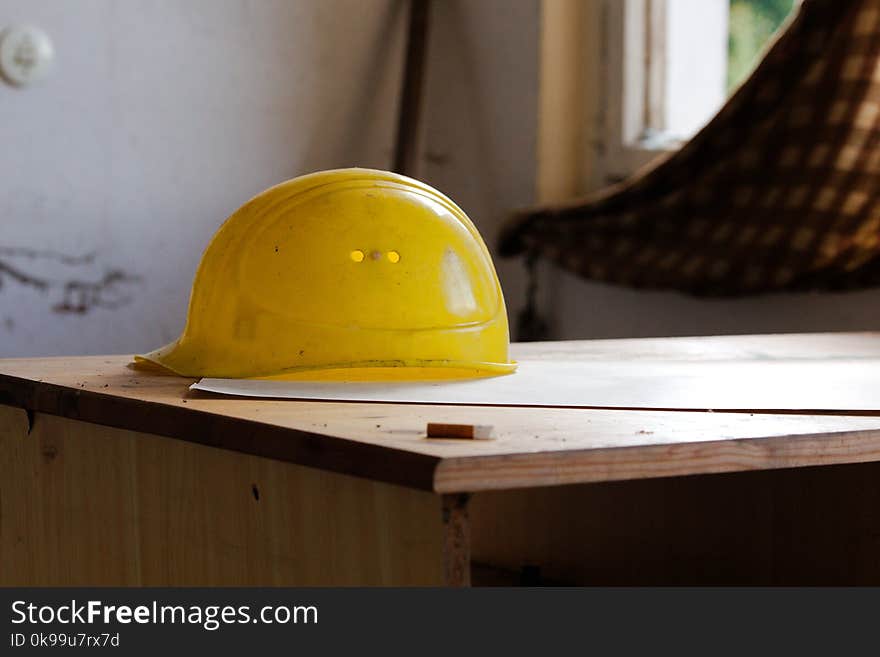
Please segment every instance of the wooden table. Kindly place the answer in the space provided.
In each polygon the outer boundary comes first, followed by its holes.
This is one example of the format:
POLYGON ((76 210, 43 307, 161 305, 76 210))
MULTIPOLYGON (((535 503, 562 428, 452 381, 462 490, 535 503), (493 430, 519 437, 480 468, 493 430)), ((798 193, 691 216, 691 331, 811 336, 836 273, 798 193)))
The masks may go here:
MULTIPOLYGON (((880 583, 880 416, 609 410, 300 402, 226 398, 190 392, 191 379, 147 374, 127 367, 127 356, 0 360, 0 585, 226 585, 582 583, 618 584, 741 583, 880 583), (462 441, 426 439, 428 421, 495 425, 496 441, 462 441)), ((563 342, 513 346, 517 358, 725 360, 835 356, 842 358, 880 357, 880 334, 826 334, 563 342)))

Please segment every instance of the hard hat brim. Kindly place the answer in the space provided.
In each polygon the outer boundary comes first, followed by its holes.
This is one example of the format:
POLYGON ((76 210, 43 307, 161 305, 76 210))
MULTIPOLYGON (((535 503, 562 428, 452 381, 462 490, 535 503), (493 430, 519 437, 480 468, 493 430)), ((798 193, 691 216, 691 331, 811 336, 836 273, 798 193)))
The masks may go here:
POLYGON ((319 374, 323 372, 343 370, 363 370, 358 379, 395 380, 433 378, 468 378, 504 375, 516 372, 517 362, 506 363, 434 359, 388 360, 376 360, 330 363, 315 365, 284 367, 276 371, 270 371, 244 376, 235 373, 203 372, 181 367, 180 363, 189 360, 181 351, 186 349, 176 342, 146 354, 134 356, 134 366, 139 369, 159 371, 169 374, 193 378, 207 377, 216 378, 247 378, 251 379, 268 378, 276 379, 293 378, 303 378, 304 374, 319 374), (437 376, 442 371, 450 374, 437 376))

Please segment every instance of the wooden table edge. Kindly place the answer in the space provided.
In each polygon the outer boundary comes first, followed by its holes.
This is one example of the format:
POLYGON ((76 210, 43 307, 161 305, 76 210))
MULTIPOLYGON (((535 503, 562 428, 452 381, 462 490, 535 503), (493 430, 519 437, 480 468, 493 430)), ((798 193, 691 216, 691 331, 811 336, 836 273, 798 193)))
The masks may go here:
POLYGON ((34 422, 34 413, 43 413, 120 429, 142 432, 373 480, 434 492, 434 476, 439 457, 383 446, 369 444, 329 435, 247 419, 230 417, 205 411, 105 394, 0 373, 0 403, 26 410, 30 422, 34 422))
POLYGON ((33 422, 34 413, 43 413, 120 429, 137 431, 441 494, 473 493, 482 491, 617 481, 632 479, 880 461, 880 429, 871 429, 649 445, 634 445, 553 452, 523 452, 501 455, 443 457, 352 440, 304 430, 162 403, 128 398, 0 373, 0 403, 24 409, 33 422))
POLYGON ((437 465, 434 491, 444 494, 630 480, 817 466, 851 464, 880 461, 880 429, 855 430, 661 444, 598 448, 560 452, 524 453, 497 456, 452 457, 443 460, 437 465))

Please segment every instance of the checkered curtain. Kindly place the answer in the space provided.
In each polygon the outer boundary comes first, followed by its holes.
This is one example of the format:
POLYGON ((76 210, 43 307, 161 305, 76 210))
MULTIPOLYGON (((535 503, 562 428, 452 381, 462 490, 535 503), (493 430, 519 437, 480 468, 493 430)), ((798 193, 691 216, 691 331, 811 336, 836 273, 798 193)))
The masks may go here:
POLYGON ((625 183, 597 195, 562 205, 531 209, 511 219, 503 230, 500 249, 503 256, 521 254, 546 258, 586 278, 639 288, 672 289, 699 295, 733 296, 783 290, 860 288, 880 284, 880 0, 804 0, 797 16, 771 47, 761 64, 704 129, 681 149, 625 183))

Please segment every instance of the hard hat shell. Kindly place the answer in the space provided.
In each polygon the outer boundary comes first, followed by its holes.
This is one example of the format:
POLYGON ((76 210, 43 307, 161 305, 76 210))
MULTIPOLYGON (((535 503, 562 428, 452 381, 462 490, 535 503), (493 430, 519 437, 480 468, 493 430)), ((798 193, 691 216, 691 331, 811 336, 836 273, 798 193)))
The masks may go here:
POLYGON ((512 372, 517 366, 509 361, 507 317, 502 292, 489 252, 472 222, 451 200, 426 184, 391 172, 365 169, 340 169, 301 176, 268 189, 245 204, 222 225, 206 249, 194 279, 186 326, 181 336, 171 344, 134 359, 139 363, 152 363, 179 375, 238 378, 280 375, 313 369, 397 367, 458 368, 479 374, 512 372))

